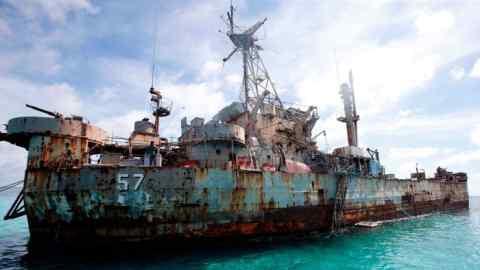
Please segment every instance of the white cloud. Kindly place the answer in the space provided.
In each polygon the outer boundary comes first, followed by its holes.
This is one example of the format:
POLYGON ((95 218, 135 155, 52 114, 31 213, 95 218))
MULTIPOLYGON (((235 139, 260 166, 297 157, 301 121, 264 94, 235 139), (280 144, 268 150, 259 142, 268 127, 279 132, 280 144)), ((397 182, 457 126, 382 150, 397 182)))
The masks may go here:
MULTIPOLYGON (((173 83, 166 84, 160 84, 158 88, 162 90, 162 95, 167 99, 173 101, 173 109, 171 115, 160 119, 160 134, 165 137, 176 139, 180 134, 180 119, 186 116, 190 120, 194 117, 202 117, 207 120, 222 108, 226 103, 222 92, 217 89, 210 88, 208 83, 189 84, 173 83)), ((95 124, 114 134, 115 136, 128 137, 133 130, 133 123, 146 117, 152 119, 151 113, 147 110, 130 110, 123 114, 100 118, 95 124)), ((147 97, 147 91, 143 94, 147 97)))
MULTIPOLYGON (((98 65, 103 81, 109 86, 97 89, 91 102, 98 102, 97 98, 103 102, 103 106, 95 110, 95 114, 104 116, 99 120, 102 125, 114 129, 115 133, 125 135, 132 131, 133 122, 152 115, 148 104, 150 81, 150 71, 148 66, 136 60, 123 58, 111 59, 103 58, 98 65), (114 125, 107 125, 108 122, 118 123, 114 125), (123 121, 128 124, 124 125, 118 124, 123 121)), ((173 108, 170 116, 161 119, 160 134, 167 137, 178 137, 180 133, 180 119, 186 115, 190 120, 195 116, 209 118, 228 103, 224 96, 238 79, 236 74, 225 74, 221 72, 221 65, 214 61, 207 61, 202 66, 193 82, 181 82, 180 78, 182 74, 166 73, 162 70, 157 77, 155 88, 160 91, 165 100, 173 102, 173 108)))
POLYGON ((417 166, 420 170, 422 168, 422 164, 419 163, 415 161, 409 160, 411 161, 405 161, 401 163, 397 163, 395 167, 391 168, 392 170, 386 173, 393 172, 397 178, 405 178, 405 179, 409 178, 411 173, 416 171, 417 166))
POLYGON ((222 67, 222 63, 219 61, 208 61, 204 63, 202 69, 201 67, 200 76, 202 78, 207 79, 211 76, 218 76, 218 74, 220 74, 222 67))
MULTIPOLYGON (((421 168, 427 169, 427 175, 433 175, 433 170, 438 166, 449 166, 452 171, 465 171, 470 174, 480 172, 475 163, 469 160, 476 157, 470 152, 474 149, 465 148, 469 144, 465 142, 470 140, 470 135, 467 131, 471 130, 472 125, 477 124, 471 120, 480 118, 480 111, 464 111, 441 114, 428 114, 409 111, 411 112, 397 116, 389 114, 384 115, 380 114, 360 120, 360 143, 366 146, 380 149, 380 157, 388 172, 392 172, 401 177, 407 177, 415 168, 417 162, 421 168)), ((344 133, 342 125, 340 132, 344 133)), ((333 128, 340 128, 332 126, 329 130, 333 128)))
POLYGON ((414 112, 412 110, 408 109, 403 109, 405 110, 401 110, 399 113, 399 116, 402 117, 407 117, 412 116, 414 112))
MULTIPOLYGON (((339 146, 343 146, 347 144, 347 138, 346 134, 345 125, 337 121, 337 117, 341 115, 341 111, 336 111, 327 117, 320 118, 317 123, 313 130, 312 134, 317 134, 325 129, 327 133, 327 142, 323 136, 317 138, 317 145, 323 150, 328 147, 330 151, 334 148, 339 146)), ((362 143, 362 139, 360 134, 360 143, 362 143)))
POLYGON ((125 92, 144 90, 145 92, 150 87, 151 77, 151 72, 150 65, 136 59, 122 58, 102 58, 97 61, 97 67, 103 78, 107 81, 108 80, 115 84, 119 84, 128 88, 124 89, 125 92))
POLYGON ((242 77, 240 75, 236 74, 230 74, 226 76, 225 79, 229 84, 236 86, 239 88, 240 88, 240 84, 242 81, 242 77))
POLYGON ((470 72, 470 77, 479 78, 480 78, 480 58, 478 59, 477 59, 475 63, 470 72))
POLYGON ((378 114, 395 104, 406 96, 421 90, 423 86, 432 79, 439 68, 453 60, 477 49, 472 35, 463 18, 457 21, 457 14, 465 14, 463 10, 440 11, 418 13, 419 6, 406 4, 404 8, 396 10, 393 15, 391 3, 383 2, 375 2, 358 4, 354 2, 344 3, 318 3, 314 4, 301 2, 294 5, 287 3, 282 4, 266 23, 265 27, 268 34, 266 41, 262 41, 265 49, 264 55, 266 64, 272 71, 272 78, 279 84, 287 84, 290 91, 297 94, 300 103, 315 104, 322 110, 328 107, 341 106, 338 95, 339 84, 346 81, 348 70, 353 68, 358 107, 362 108, 362 115, 378 114), (338 58, 340 83, 338 82, 335 68, 334 51, 338 58), (444 33, 450 34, 451 39, 444 39, 444 33), (363 10, 360 15, 357 10, 363 10), (313 17, 322 19, 312 20, 313 17))
POLYGON ((475 149, 477 150, 472 150, 460 152, 455 153, 444 159, 440 162, 443 166, 456 166, 458 167, 473 162, 476 164, 480 161, 480 149, 475 149))
POLYGON ((312 73, 304 75, 306 76, 298 81, 295 85, 296 92, 300 100, 299 102, 302 104, 309 104, 314 103, 318 107, 320 111, 333 106, 340 106, 340 97, 338 93, 339 85, 338 87, 333 72, 328 72, 330 73, 323 74, 319 76, 312 73))
POLYGON ((227 40, 225 35, 218 33, 219 29, 223 28, 219 16, 225 12, 229 4, 220 0, 213 1, 194 1, 165 13, 159 19, 159 41, 157 51, 157 59, 161 59, 161 61, 169 61, 182 66, 181 70, 193 70, 196 74, 200 74, 202 68, 206 62, 213 61, 219 61, 231 50, 231 42, 227 40))
POLYGON ((390 149, 388 154, 391 159, 421 159, 431 157, 439 153, 440 151, 439 149, 431 147, 405 147, 401 148, 395 147, 390 149))
POLYGON ((25 16, 31 18, 36 18, 45 15, 52 21, 61 23, 65 22, 67 17, 72 13, 79 11, 84 11, 90 14, 94 14, 98 12, 98 8, 91 4, 89 0, 51 0, 47 1, 37 0, 26 0, 24 1, 8 0, 9 3, 16 8, 25 16))
POLYGON ((458 134, 454 132, 458 132, 464 134, 463 130, 468 130, 472 125, 476 123, 474 119, 480 119, 480 111, 465 110, 467 111, 461 111, 442 114, 417 114, 413 113, 406 116, 402 115, 394 116, 390 115, 386 117, 379 115, 374 119, 374 121, 362 122, 362 125, 366 125, 370 133, 377 134, 384 134, 387 136, 417 136, 437 138, 444 138, 448 139, 451 134, 458 134))
POLYGON ((436 34, 444 34, 453 28, 455 24, 455 18, 453 14, 448 11, 443 10, 437 12, 427 13, 425 12, 419 15, 415 21, 415 25, 419 34, 421 35, 436 34))
POLYGON ((414 171, 416 167, 426 170, 427 176, 433 176, 434 170, 439 166, 448 168, 456 172, 461 171, 467 172, 469 174, 474 174, 479 172, 475 165, 480 159, 480 150, 472 150, 462 151, 458 149, 450 148, 422 147, 391 147, 383 157, 383 163, 386 167, 387 172, 393 172, 399 177, 404 178, 409 177, 410 173, 414 171))
POLYGON ((0 90, 2 94, 2 99, 0 99, 0 107, 5 113, 0 114, 0 122, 4 123, 11 118, 21 115, 38 115, 41 113, 25 108, 25 104, 30 104, 54 111, 58 111, 67 114, 81 114, 83 110, 81 100, 76 91, 73 87, 66 83, 42 84, 11 77, 0 77, 0 90))
MULTIPOLYGON (((94 105, 99 100, 105 104, 96 110, 95 115, 103 116, 98 121, 99 125, 121 136, 127 137, 133 129, 133 122, 140 120, 145 117, 152 117, 148 104, 150 76, 149 66, 132 59, 103 59, 98 63, 99 70, 106 84, 111 86, 97 89, 92 101, 94 105), (118 110, 121 103, 123 108, 118 110)), ((155 88, 160 91, 165 100, 174 103, 170 116, 160 119, 160 135, 177 138, 180 134, 180 119, 186 115, 190 120, 196 116, 208 119, 227 103, 224 97, 224 89, 232 85, 232 81, 236 80, 235 76, 220 74, 220 67, 213 61, 208 61, 203 65, 203 69, 199 70, 197 82, 184 83, 179 81, 181 74, 169 74, 162 72, 157 76, 155 88)))
POLYGON ((96 125, 102 128, 107 131, 110 136, 128 138, 134 127, 134 122, 143 119, 147 114, 143 111, 130 111, 125 114, 112 117, 108 118, 104 118, 99 120, 95 122, 95 126, 96 125))
POLYGON ((166 117, 163 121, 162 131, 163 136, 172 137, 178 137, 180 133, 180 120, 185 116, 190 120, 194 117, 202 117, 207 120, 227 104, 220 84, 213 85, 208 82, 203 82, 199 83, 184 84, 180 83, 172 83, 161 86, 163 90, 164 96, 173 101, 173 110, 170 116, 166 117))
POLYGON ((0 52, 0 58, 2 58, 0 65, 0 70, 6 73, 16 70, 20 70, 23 72, 38 75, 55 75, 62 69, 61 56, 58 50, 41 44, 35 44, 29 48, 20 48, 13 50, 9 50, 5 52, 0 52))
POLYGON ((432 166, 436 166, 440 165, 432 162, 455 151, 455 149, 430 147, 390 147, 383 156, 383 162, 387 169, 387 172, 393 172, 399 177, 407 177, 414 171, 416 167, 428 169, 429 170, 433 170, 432 166))
POLYGON ((460 80, 464 78, 465 74, 465 69, 461 67, 455 67, 451 69, 449 73, 452 79, 456 80, 460 80))
POLYGON ((480 125, 479 125, 477 126, 473 129, 473 130, 471 134, 471 138, 472 142, 479 146, 480 146, 480 125))

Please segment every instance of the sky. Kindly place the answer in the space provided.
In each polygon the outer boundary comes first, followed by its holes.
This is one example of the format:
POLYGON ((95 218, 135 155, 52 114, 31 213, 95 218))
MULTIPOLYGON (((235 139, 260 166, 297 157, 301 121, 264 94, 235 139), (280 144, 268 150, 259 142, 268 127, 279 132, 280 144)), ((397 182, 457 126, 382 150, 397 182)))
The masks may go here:
MULTIPOLYGON (((348 80, 348 70, 353 69, 359 124, 359 146, 378 149, 387 171, 406 178, 417 165, 432 176, 437 165, 469 173, 469 194, 480 196, 480 134, 480 1, 322 1, 245 1, 235 1, 237 25, 245 28, 266 17, 268 22, 257 32, 258 42, 264 49, 261 54, 282 99, 300 106, 316 105, 321 117, 314 130, 314 134, 326 129, 328 144, 321 135, 318 140, 319 149, 326 150, 346 144, 345 126, 335 119, 342 114, 342 104, 338 92, 340 83, 348 80)), ((0 124, 14 117, 40 114, 24 107, 28 103, 67 114, 81 115, 115 136, 128 136, 133 128, 133 122, 149 115, 148 92, 151 82, 151 65, 155 63, 155 87, 173 102, 172 115, 161 120, 161 136, 173 138, 180 136, 180 118, 200 116, 207 119, 224 106, 239 99, 241 80, 241 60, 238 54, 225 64, 221 61, 234 47, 225 35, 226 26, 220 17, 227 12, 230 1, 168 1, 6 0, 0 3, 0 124)), ((22 179, 26 163, 26 150, 1 142, 0 147, 0 185, 22 179)))

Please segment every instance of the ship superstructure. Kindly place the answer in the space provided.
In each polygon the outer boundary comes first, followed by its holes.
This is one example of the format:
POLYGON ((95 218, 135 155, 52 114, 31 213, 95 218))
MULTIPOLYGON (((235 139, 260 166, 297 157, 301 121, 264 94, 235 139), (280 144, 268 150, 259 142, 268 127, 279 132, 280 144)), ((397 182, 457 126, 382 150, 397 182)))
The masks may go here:
POLYGON ((171 106, 157 89, 150 87, 153 122, 145 118, 134 123, 134 129, 129 138, 110 138, 105 131, 86 122, 79 116, 66 117, 60 114, 29 106, 47 114, 51 117, 20 117, 9 120, 6 133, 0 133, 0 139, 29 150, 23 190, 5 219, 27 214, 31 239, 38 242, 103 242, 157 240, 162 239, 165 245, 174 244, 176 239, 216 238, 307 233, 322 231, 336 231, 340 228, 357 222, 390 219, 448 209, 468 208, 467 176, 463 173, 455 173, 439 168, 434 178, 427 178, 417 171, 410 179, 397 179, 386 173, 380 162, 378 150, 360 148, 358 144, 358 116, 356 108, 352 72, 349 83, 339 86, 344 105, 344 115, 337 120, 346 124, 348 145, 334 149, 332 153, 319 151, 312 131, 319 117, 315 105, 304 109, 286 107, 280 98, 260 55, 255 33, 267 20, 263 19, 244 31, 238 31, 234 21, 234 7, 227 14, 228 36, 235 48, 223 61, 227 61, 238 52, 242 57, 242 100, 228 105, 207 121, 201 118, 181 119, 181 134, 175 143, 161 137, 161 117, 169 117, 171 106))

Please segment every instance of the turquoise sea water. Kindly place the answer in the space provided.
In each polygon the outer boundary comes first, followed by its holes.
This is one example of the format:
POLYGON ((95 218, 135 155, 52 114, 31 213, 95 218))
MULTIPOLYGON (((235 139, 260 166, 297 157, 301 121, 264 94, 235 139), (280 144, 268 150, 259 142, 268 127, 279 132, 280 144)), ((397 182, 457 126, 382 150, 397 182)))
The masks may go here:
MULTIPOLYGON (((105 249, 105 253, 87 254, 65 254, 47 250, 40 255, 27 251, 28 231, 25 218, 9 221, 0 221, 0 269, 185 269, 272 269, 276 270, 285 269, 480 269, 480 198, 473 197, 470 202, 470 209, 462 212, 434 214, 428 217, 389 224, 374 229, 347 233, 333 238, 319 237, 314 239, 262 244, 251 244, 240 247, 228 247, 203 250, 199 249, 168 254, 156 250, 152 247, 147 251, 114 255, 105 249)), ((3 215, 17 194, 11 193, 0 193, 0 210, 3 215)))

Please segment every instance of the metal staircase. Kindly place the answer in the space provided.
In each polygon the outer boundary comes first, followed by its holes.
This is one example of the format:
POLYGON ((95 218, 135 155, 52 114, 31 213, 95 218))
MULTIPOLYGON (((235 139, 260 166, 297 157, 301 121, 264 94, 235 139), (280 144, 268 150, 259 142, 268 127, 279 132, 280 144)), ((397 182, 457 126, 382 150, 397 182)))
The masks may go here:
POLYGON ((343 216, 345 201, 347 190, 347 182, 348 176, 346 175, 339 175, 337 179, 337 185, 335 203, 333 213, 331 232, 333 234, 337 233, 339 230, 343 225, 343 216))

